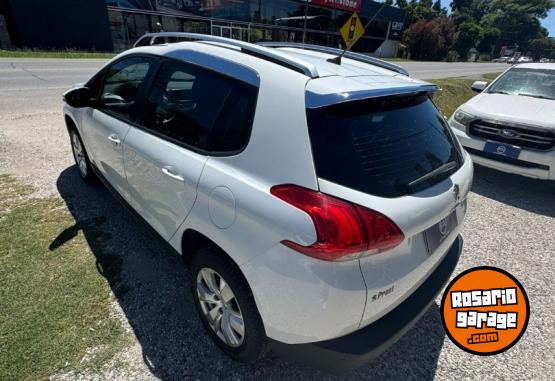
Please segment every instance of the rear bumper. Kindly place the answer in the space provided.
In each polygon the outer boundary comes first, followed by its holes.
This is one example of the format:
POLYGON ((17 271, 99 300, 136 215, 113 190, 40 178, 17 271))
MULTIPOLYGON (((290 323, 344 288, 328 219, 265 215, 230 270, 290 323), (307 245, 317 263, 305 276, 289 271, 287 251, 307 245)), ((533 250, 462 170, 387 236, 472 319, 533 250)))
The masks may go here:
POLYGON ((463 246, 463 240, 460 235, 455 241, 442 261, 423 284, 410 296, 402 303, 382 318, 360 330, 339 338, 320 342, 304 344, 286 344, 271 339, 272 350, 276 353, 285 357, 293 359, 303 364, 334 373, 341 373, 363 365, 379 355, 401 338, 424 314, 448 281, 458 262, 463 246))

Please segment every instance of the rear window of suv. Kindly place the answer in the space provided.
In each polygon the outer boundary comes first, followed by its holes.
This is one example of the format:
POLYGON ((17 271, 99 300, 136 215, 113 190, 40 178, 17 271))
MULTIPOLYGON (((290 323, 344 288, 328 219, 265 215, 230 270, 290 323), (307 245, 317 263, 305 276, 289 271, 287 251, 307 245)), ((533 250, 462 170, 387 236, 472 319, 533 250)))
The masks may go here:
POLYGON ((462 163, 462 155, 446 122, 429 97, 425 95, 407 96, 352 101, 314 109, 307 109, 309 132, 318 177, 366 193, 387 198, 400 197, 421 191, 444 180, 458 170, 462 163))

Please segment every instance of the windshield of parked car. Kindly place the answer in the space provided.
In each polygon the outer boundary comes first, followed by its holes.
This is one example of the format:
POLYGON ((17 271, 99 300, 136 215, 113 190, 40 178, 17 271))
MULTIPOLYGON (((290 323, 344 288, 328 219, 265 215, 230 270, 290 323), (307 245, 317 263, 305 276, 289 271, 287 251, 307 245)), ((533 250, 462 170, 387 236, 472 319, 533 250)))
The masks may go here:
POLYGON ((497 93, 533 97, 545 99, 551 99, 555 100, 555 70, 535 69, 519 68, 515 68, 510 70, 500 78, 488 89, 488 93, 497 93))

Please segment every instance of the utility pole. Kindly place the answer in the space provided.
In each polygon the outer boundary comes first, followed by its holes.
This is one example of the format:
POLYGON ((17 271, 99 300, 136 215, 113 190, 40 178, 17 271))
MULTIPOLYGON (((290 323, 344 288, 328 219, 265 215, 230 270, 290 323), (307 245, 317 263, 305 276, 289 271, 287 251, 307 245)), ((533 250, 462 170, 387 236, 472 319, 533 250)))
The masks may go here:
POLYGON ((306 40, 307 19, 308 17, 308 9, 309 1, 311 0, 306 0, 305 10, 304 23, 303 33, 302 42, 304 44, 306 40))

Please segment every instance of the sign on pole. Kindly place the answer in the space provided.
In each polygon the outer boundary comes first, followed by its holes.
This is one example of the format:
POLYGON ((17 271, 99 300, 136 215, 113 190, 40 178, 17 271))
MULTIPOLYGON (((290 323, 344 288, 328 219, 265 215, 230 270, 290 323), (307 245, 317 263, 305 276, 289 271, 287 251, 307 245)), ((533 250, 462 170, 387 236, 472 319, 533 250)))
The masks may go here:
POLYGON ((346 49, 348 50, 365 34, 365 29, 357 13, 355 12, 340 29, 340 33, 346 45, 346 49))
POLYGON ((360 12, 362 3, 362 0, 310 0, 311 4, 324 7, 343 10, 349 12, 360 12))

